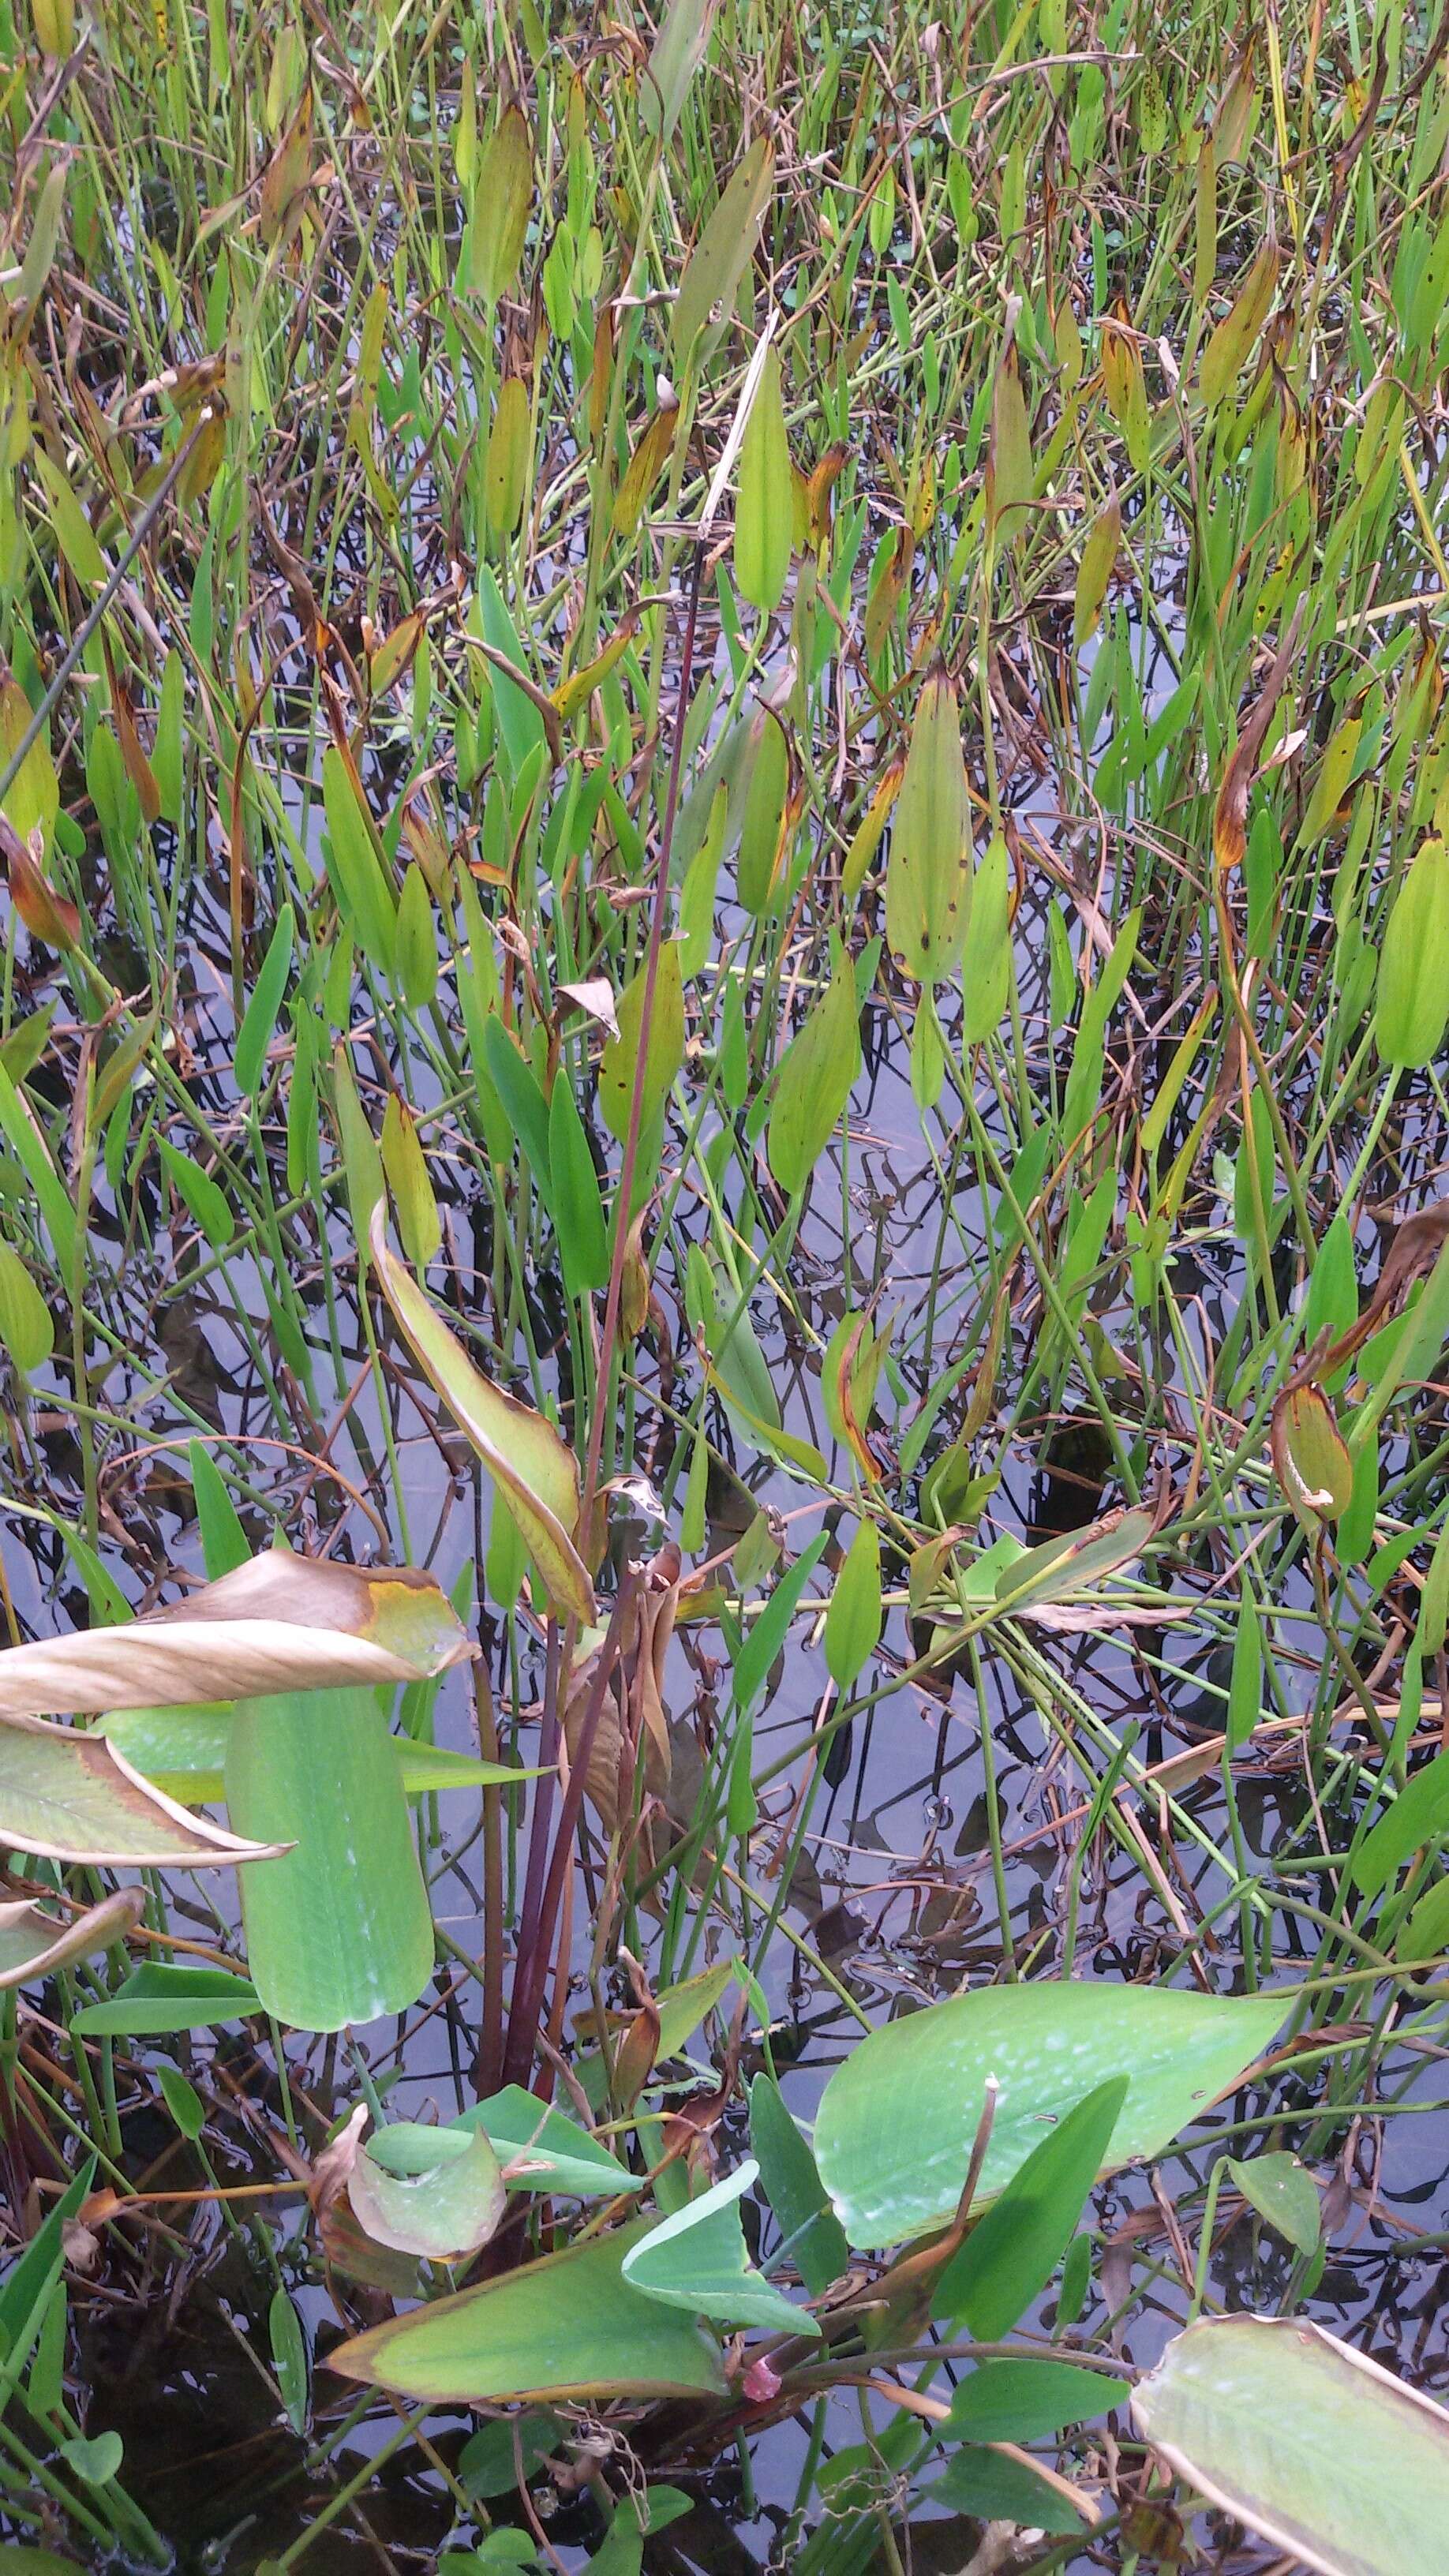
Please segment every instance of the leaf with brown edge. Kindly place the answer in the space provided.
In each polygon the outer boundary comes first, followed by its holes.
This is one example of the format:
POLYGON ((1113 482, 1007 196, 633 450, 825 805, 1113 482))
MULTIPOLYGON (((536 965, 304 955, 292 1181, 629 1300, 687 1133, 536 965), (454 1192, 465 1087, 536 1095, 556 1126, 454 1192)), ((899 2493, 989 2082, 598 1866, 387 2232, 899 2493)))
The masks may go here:
POLYGON ((140 1920, 145 1908, 145 1889, 126 1887, 68 1920, 57 1917, 30 1899, 0 1905, 0 1989, 41 1981, 59 1967, 92 1952, 122 1942, 140 1920))
POLYGON ((381 1205, 373 1211, 369 1243, 380 1287, 417 1364, 467 1436, 497 1486, 554 1604, 589 1627, 597 1616, 591 1580, 576 1545, 580 1511, 579 1468, 572 1451, 545 1417, 492 1385, 476 1367, 436 1308, 387 1245, 381 1205))
POLYGON ((1247 806, 1260 750, 1298 642, 1306 603, 1300 602, 1264 682, 1263 687, 1225 772, 1216 803, 1213 828, 1214 855, 1221 877, 1241 867, 1245 852, 1247 806))
POLYGON ((0 1727, 0 1842, 37 1856, 98 1867, 218 1867, 277 1857, 288 1846, 248 1842, 188 1812, 142 1779, 104 1738, 78 1730, 14 1717, 0 1727))
POLYGON ((51 948, 68 953, 75 949, 81 937, 81 921, 76 907, 52 888, 40 864, 35 842, 22 841, 5 815, 0 814, 0 854, 4 858, 12 902, 31 937, 51 948))
POLYGON ((1339 1427, 1333 1406, 1320 1385, 1308 1380, 1285 1391, 1274 1404, 1270 1427, 1270 1447, 1275 1471, 1294 1513, 1310 1532, 1317 1532, 1324 1520, 1337 1520, 1352 1500, 1354 1475, 1352 1459, 1339 1427))
POLYGON ((640 2220, 387 2321, 333 2350, 328 2365, 346 2379, 437 2402, 503 2402, 530 2397, 569 2397, 581 2400, 682 2395, 724 2397, 726 2385, 718 2344, 690 2317, 636 2290, 622 2274, 622 2259, 651 2223, 640 2220))
POLYGON ((275 1550, 252 1559, 174 1605, 130 1622, 21 1645, 0 1654, 0 1719, 171 1706, 355 1684, 407 1682, 429 1677, 476 1652, 433 1578, 404 1567, 363 1569, 275 1550))
POLYGON ((972 873, 967 827, 967 793, 956 688, 940 665, 927 678, 916 710, 905 770, 894 812, 886 877, 886 924, 889 947, 904 972, 927 987, 950 979, 959 958, 969 919, 972 873))

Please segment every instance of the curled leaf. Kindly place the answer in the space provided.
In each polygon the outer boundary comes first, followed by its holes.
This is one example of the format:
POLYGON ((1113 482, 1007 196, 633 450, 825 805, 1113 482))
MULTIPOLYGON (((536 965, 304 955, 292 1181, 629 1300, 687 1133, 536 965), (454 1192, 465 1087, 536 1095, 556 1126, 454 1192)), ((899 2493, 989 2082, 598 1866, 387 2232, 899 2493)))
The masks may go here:
POLYGON ((373 1211, 369 1243, 380 1286, 415 1359, 473 1445, 497 1485, 552 1599, 585 1627, 593 1624, 596 1614, 592 1584, 575 1544, 580 1508, 578 1466, 571 1450, 545 1418, 492 1385, 477 1369, 440 1314, 387 1245, 381 1206, 373 1211))
POLYGON ((406 1682, 435 1675, 475 1651, 433 1578, 407 1568, 361 1569, 275 1550, 255 1558, 176 1604, 131 1622, 23 1645, 0 1654, 0 1720, 189 1704, 343 1685, 406 1682))

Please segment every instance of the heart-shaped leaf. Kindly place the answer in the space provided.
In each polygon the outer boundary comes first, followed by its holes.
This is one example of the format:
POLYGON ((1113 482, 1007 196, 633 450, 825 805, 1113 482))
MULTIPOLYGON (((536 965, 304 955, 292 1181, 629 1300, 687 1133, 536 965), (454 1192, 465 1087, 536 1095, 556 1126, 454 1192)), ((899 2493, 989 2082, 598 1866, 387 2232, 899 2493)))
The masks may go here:
POLYGON ((615 2398, 726 2393, 719 2346, 697 2321, 643 2293, 622 2275, 622 2262, 649 2225, 641 2221, 392 2319, 335 2349, 328 2365, 347 2378, 420 2399, 480 2403, 539 2397, 605 2401, 615 2398))

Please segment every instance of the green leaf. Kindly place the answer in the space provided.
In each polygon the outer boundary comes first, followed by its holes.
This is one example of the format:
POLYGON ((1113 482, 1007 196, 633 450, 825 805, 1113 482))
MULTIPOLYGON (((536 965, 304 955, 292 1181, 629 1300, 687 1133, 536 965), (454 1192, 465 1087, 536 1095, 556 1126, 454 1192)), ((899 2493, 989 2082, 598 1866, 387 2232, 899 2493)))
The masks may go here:
POLYGON ((173 1145, 167 1137, 157 1135, 157 1144, 164 1171, 190 1215, 212 1249, 224 1250, 234 1237, 236 1220, 232 1204, 218 1182, 187 1153, 173 1145))
POLYGON ((1129 2375, 1095 2371, 1061 2361, 1027 2358, 993 2359, 978 2365, 957 2385, 944 2435, 978 2443, 1004 2442, 1028 2443, 1097 2417, 1121 2401, 1129 2375))
POLYGON ((846 1107, 859 1070, 860 1054, 858 1016, 854 978, 848 959, 834 973, 825 995, 813 1008, 783 1056, 777 1074, 768 1134, 768 1163, 781 1188, 790 1196, 804 1187, 846 1107))
POLYGON ((728 2326, 754 2326, 785 2333, 818 2334, 820 2329, 808 2312, 796 2307, 748 2261, 738 2201, 758 2177, 759 2166, 752 2157, 637 2239, 623 2258, 623 2277, 658 2301, 728 2326))
MULTIPOLYGON (((640 1119, 643 1134, 661 1114, 684 1057, 684 1007, 679 941, 671 940, 663 944, 658 961, 653 1009, 648 1033, 640 1119)), ((627 1137, 639 1055, 648 966, 641 966, 620 994, 616 1009, 618 1035, 606 1042, 599 1079, 599 1109, 610 1132, 621 1144, 627 1137)))
POLYGON ((772 614, 781 600, 788 574, 793 542, 794 500, 792 469, 786 428, 779 355, 773 344, 767 351, 745 428, 741 449, 733 553, 736 587, 764 615, 772 614))
POLYGON ((783 1648, 790 1624, 805 1588, 828 1543, 828 1532, 821 1530, 775 1586, 743 1644, 734 1668, 733 1695, 737 1708, 747 1711, 763 1688, 776 1659, 783 1648))
POLYGON ((250 1980, 216 1968, 176 1966, 160 1962, 138 1965, 110 1997, 82 2006, 71 2016, 71 2027, 84 2034, 128 2037, 162 2035, 232 2023, 262 2009, 260 1997, 250 1980))
POLYGON ((623 2260, 649 2227, 638 2220, 606 2237, 588 2241, 388 2321, 332 2351, 329 2366, 346 2378, 419 2399, 478 2403, 544 2397, 599 2401, 628 2396, 725 2395, 726 2385, 717 2342, 694 2320, 637 2290, 622 2274, 623 2260))
POLYGON ((94 2436, 73 2436, 60 2442, 60 2454, 69 2468, 86 2485, 96 2487, 109 2483, 121 2467, 124 2451, 122 2435, 113 2430, 106 2430, 94 2436))
POLYGON ((438 1311, 387 1246, 380 1208, 372 1223, 371 1252, 385 1297, 417 1363, 457 1420, 492 1476, 553 1599, 586 1626, 594 1624, 596 1613, 591 1581, 574 1544, 580 1510, 579 1469, 572 1452, 545 1418, 495 1387, 481 1375, 438 1311))
MULTIPOLYGON (((1095 2086, 1037 2141, 947 2265, 932 2297, 934 2317, 965 2320, 979 2341, 998 2341, 1016 2324, 1052 2276, 1073 2235, 1086 2198, 1105 2162, 1127 2096, 1128 2078, 1122 2074, 1095 2086)), ((972 2438, 997 2438, 977 2431, 972 2438)))
POLYGON ((1440 1047, 1449 1017, 1449 842, 1434 836, 1423 843, 1406 874, 1385 927, 1377 983, 1374 1038, 1386 1062, 1419 1068, 1430 1063, 1440 1047))
POLYGON ((295 924, 292 906, 286 902, 278 916, 236 1039, 234 1070, 237 1090, 245 1098, 253 1097, 260 1086, 265 1067, 267 1051, 276 1030, 293 952, 295 924))
POLYGON ((574 1297, 607 1287, 610 1268, 610 1243, 604 1217, 599 1180, 570 1083, 561 1067, 555 1077, 549 1112, 549 1197, 568 1294, 574 1297))
POLYGON ((879 1533, 873 1522, 863 1521, 858 1527, 836 1581, 826 1613, 823 1644, 827 1668, 839 1691, 851 1688, 880 1640, 883 1618, 879 1533))
POLYGON ((505 109, 485 148, 478 176, 469 244, 469 286, 491 308, 511 288, 517 276, 525 241, 532 188, 532 139, 523 109, 515 103, 505 109))
POLYGON ((308 2416, 308 2363, 305 2337, 297 2310, 284 2287, 276 2288, 268 2310, 269 2338, 279 2390, 292 2428, 299 2437, 305 2434, 308 2416))
POLYGON ((330 744, 323 758, 323 797, 329 840, 329 873, 340 910, 368 961, 392 982, 396 963, 396 897, 384 873, 374 822, 362 803, 353 770, 335 745, 330 744))
POLYGON ((633 2177, 604 2144, 564 2114, 539 2102, 538 2096, 515 2084, 465 2112, 455 2126, 484 2129, 503 2165, 526 2158, 526 2171, 504 2177, 512 2191, 545 2191, 578 2198, 611 2197, 631 2190, 633 2177))
MULTIPOLYGON (((147 1781, 184 1805, 203 1806, 224 1803, 226 1752, 233 1714, 227 1706, 216 1704, 189 1708, 122 1711, 99 1719, 95 1728, 147 1781)), ((413 1798, 453 1788, 511 1784, 538 1775, 404 1735, 389 1736, 406 1794, 413 1798)))
POLYGON ((0 2358, 12 2380, 19 2373, 39 2333, 53 2293, 65 2265, 65 2234, 93 2188, 97 2162, 94 2152, 87 2156, 0 2284, 0 2358))
POLYGON ((788 2110, 778 2084, 763 2071, 753 2078, 749 2094, 750 2144, 759 2165, 762 2186, 782 2232, 781 2258, 795 2266, 811 2296, 818 2297, 844 2274, 850 2257, 847 2241, 824 2188, 811 2148, 788 2110))
POLYGON ((24 1262, 8 1244, 0 1244, 0 1345, 16 1370, 28 1378, 48 1361, 54 1349, 55 1328, 53 1315, 24 1262))
POLYGON ((1430 1840, 1449 1831, 1449 1753, 1441 1752, 1413 1773, 1405 1785, 1397 1791, 1360 1844, 1351 1864, 1351 1875, 1356 1886, 1368 1897, 1378 1896, 1410 1856, 1430 1840))
POLYGON ((168 2111, 182 2136, 192 2142, 201 2137, 206 2124, 206 2108, 195 2089, 179 2070, 163 2058, 156 2066, 157 2081, 168 2111))
POLYGON ((999 2194, 1042 2137, 1092 2089, 1126 2073, 1129 2091, 1102 2163, 1106 2171, 1158 2153, 1190 2120, 1234 2085, 1275 2034, 1291 1999, 1281 1992, 1238 1999, 1095 1981, 1040 1980, 961 1994, 884 2026, 862 2041, 827 2081, 817 2120, 814 2145, 821 2173, 852 2245, 876 2249, 947 2223, 955 2213, 985 2100, 986 2078, 993 2075, 1001 2089, 979 2189, 983 2202, 999 2194))
POLYGON ((1296 2157, 1285 2151, 1258 2155, 1246 2160, 1226 2159, 1228 2173, 1259 2215, 1303 2255, 1311 2255, 1317 2248, 1322 2231, 1319 2195, 1311 2176, 1296 2157))
POLYGON ((728 323, 739 284, 758 240, 773 187, 776 149, 770 137, 759 135, 736 168, 696 241, 681 279, 671 321, 672 343, 677 368, 682 371, 698 331, 706 330, 703 354, 713 347, 728 323))
POLYGON ((1326 2576, 1441 2576, 1449 2517, 1449 2413, 1307 2319, 1229 2316, 1201 2320, 1173 2339, 1131 2400, 1135 2425, 1177 2475, 1280 2552, 1326 2576))
POLYGON ((242 1877, 242 1907, 250 1972, 266 2010, 294 2028, 325 2032, 409 2009, 427 1986, 435 1960, 432 1915, 395 1753, 374 1692, 356 1688, 238 1700, 228 1739, 225 1775, 229 1815, 243 1831, 294 1847, 242 1877), (286 1818, 283 1829, 257 1831, 261 1818, 286 1818))
POLYGON ((1059 2492, 1025 2463, 983 2446, 964 2445, 949 2462, 943 2475, 926 2490, 933 2502, 983 2522, 1009 2522, 1053 2536, 1082 2534, 1085 2515, 1075 2513, 1059 2492))

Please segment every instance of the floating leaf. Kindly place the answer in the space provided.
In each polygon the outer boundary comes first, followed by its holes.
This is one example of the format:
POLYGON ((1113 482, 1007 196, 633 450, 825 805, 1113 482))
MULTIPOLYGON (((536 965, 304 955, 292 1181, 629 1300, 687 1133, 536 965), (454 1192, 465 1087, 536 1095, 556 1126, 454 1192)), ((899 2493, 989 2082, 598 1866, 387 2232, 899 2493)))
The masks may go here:
POLYGON ((1097 1981, 1041 1981, 975 1990, 911 2014, 874 2032, 854 2049, 824 2087, 814 2143, 821 2174, 853 2245, 875 2249, 946 2223, 955 2213, 984 2104, 988 2075, 1000 2088, 979 2189, 981 2202, 997 2195, 1043 2136, 1096 2086, 1126 2074, 1129 2088, 1103 2160, 1104 2171, 1157 2154, 1197 2114, 1237 2083, 1277 2030, 1290 2000, 1280 1992, 1236 1999, 1097 1981))
POLYGON ((582 2401, 726 2393, 718 2344, 695 2320, 638 2290, 623 2276, 622 2263, 650 2224, 639 2220, 603 2238, 591 2240, 396 2318, 340 2346, 329 2357, 329 2366, 344 2377, 423 2400, 481 2403, 539 2397, 573 2398, 582 2401))
POLYGON ((1441 2576, 1449 2517, 1449 2412, 1308 2320, 1235 2315, 1200 2320, 1175 2338, 1133 2394, 1132 2413, 1139 2432, 1189 2486, 1293 2559, 1328 2576, 1441 2576))

